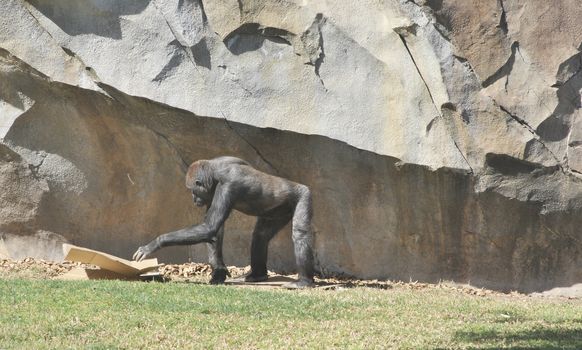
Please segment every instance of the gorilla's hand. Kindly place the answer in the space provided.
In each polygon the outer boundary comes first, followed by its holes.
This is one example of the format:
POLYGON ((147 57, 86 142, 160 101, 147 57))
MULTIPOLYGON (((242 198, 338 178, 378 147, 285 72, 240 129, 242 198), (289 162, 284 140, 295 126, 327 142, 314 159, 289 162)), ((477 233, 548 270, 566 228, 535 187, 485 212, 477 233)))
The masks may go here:
POLYGON ((154 249, 151 248, 149 244, 144 246, 139 247, 135 253, 134 252, 133 259, 136 261, 141 261, 148 257, 153 251, 154 249))

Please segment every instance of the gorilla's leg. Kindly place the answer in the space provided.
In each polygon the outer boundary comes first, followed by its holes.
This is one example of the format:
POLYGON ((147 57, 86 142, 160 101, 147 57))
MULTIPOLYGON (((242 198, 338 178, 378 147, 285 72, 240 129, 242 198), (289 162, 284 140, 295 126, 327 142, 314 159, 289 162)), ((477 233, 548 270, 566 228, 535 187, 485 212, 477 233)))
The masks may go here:
POLYGON ((245 282, 257 282, 266 280, 268 278, 267 273, 267 265, 268 245, 270 240, 288 223, 290 219, 289 217, 284 217, 275 219, 260 217, 258 219, 252 235, 251 252, 251 271, 245 278, 245 282))
POLYGON ((312 200, 310 191, 307 187, 303 186, 298 189, 298 200, 293 217, 292 237, 293 241, 296 261, 299 277, 299 281, 289 283, 284 287, 291 288, 300 288, 313 286, 314 282, 313 278, 314 274, 313 239, 313 235, 311 227, 312 211, 312 200))
POLYGON ((208 252, 209 256, 209 263, 212 268, 212 277, 209 284, 223 284, 226 278, 229 274, 223 260, 223 256, 222 252, 224 232, 224 225, 222 225, 217 232, 215 242, 207 243, 208 252))

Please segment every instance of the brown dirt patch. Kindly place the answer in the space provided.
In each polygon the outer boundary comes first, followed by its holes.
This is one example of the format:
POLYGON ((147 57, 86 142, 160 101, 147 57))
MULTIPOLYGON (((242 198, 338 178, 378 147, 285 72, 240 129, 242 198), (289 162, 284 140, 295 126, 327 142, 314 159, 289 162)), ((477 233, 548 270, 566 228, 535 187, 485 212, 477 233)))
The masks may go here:
MULTIPOLYGON (((428 289, 444 289, 481 297, 491 296, 518 297, 529 297, 518 292, 506 293, 473 287, 469 285, 446 282, 435 284, 415 282, 407 282, 383 280, 364 280, 345 277, 327 277, 325 278, 316 278, 316 282, 320 287, 328 289, 337 289, 359 287, 363 287, 383 289, 402 288, 415 290, 428 289)), ((98 268, 94 266, 71 261, 55 262, 29 258, 21 260, 0 259, 0 278, 52 279, 64 274, 77 267, 90 268, 98 268)), ((208 264, 200 263, 185 263, 183 264, 168 264, 160 267, 159 271, 167 281, 180 282, 207 283, 210 279, 211 268, 208 264)), ((230 278, 239 278, 245 275, 250 270, 249 266, 244 267, 228 266, 230 278)), ((269 276, 277 276, 274 272, 269 272, 269 276)), ((288 277, 296 277, 295 274, 288 277)))

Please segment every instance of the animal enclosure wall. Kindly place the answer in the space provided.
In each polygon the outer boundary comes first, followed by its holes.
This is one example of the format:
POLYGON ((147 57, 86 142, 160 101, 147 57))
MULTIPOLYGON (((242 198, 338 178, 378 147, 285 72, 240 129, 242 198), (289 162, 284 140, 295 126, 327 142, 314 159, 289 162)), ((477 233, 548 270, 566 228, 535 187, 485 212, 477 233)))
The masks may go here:
MULTIPOLYGON (((496 1, 199 1, 74 2, 9 0, 0 4, 0 184, 0 232, 4 249, 15 259, 29 255, 58 259, 64 241, 126 257, 156 235, 201 221, 203 212, 193 206, 183 183, 185 168, 192 161, 226 154, 241 157, 264 171, 310 185, 314 196, 317 264, 322 273, 345 274, 361 277, 432 281, 448 279, 501 289, 537 290, 582 282, 580 143, 580 28, 572 20, 580 9, 573 0, 553 6, 514 0, 496 1), (545 39, 560 30, 561 41, 545 39)), ((236 213, 226 225, 225 263, 247 265, 253 219, 236 213)), ((286 271, 295 268, 288 228, 271 243, 269 267, 286 271)), ((158 255, 165 261, 206 260, 205 246, 162 249, 158 255)))

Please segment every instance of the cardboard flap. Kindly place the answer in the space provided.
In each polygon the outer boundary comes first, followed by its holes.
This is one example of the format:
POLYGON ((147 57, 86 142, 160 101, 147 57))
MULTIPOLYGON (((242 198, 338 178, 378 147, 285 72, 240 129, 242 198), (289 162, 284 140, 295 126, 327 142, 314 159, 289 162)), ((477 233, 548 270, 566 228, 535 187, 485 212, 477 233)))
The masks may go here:
POLYGON ((80 267, 76 267, 66 273, 55 277, 55 279, 62 280, 124 280, 139 280, 139 276, 129 276, 121 274, 111 271, 103 269, 87 269, 80 267))
POLYGON ((98 251, 72 245, 68 244, 63 244, 63 251, 65 255, 65 260, 79 262, 98 266, 103 269, 127 276, 136 276, 145 272, 153 270, 159 266, 157 259, 149 259, 138 262, 126 260, 115 256, 98 251))

